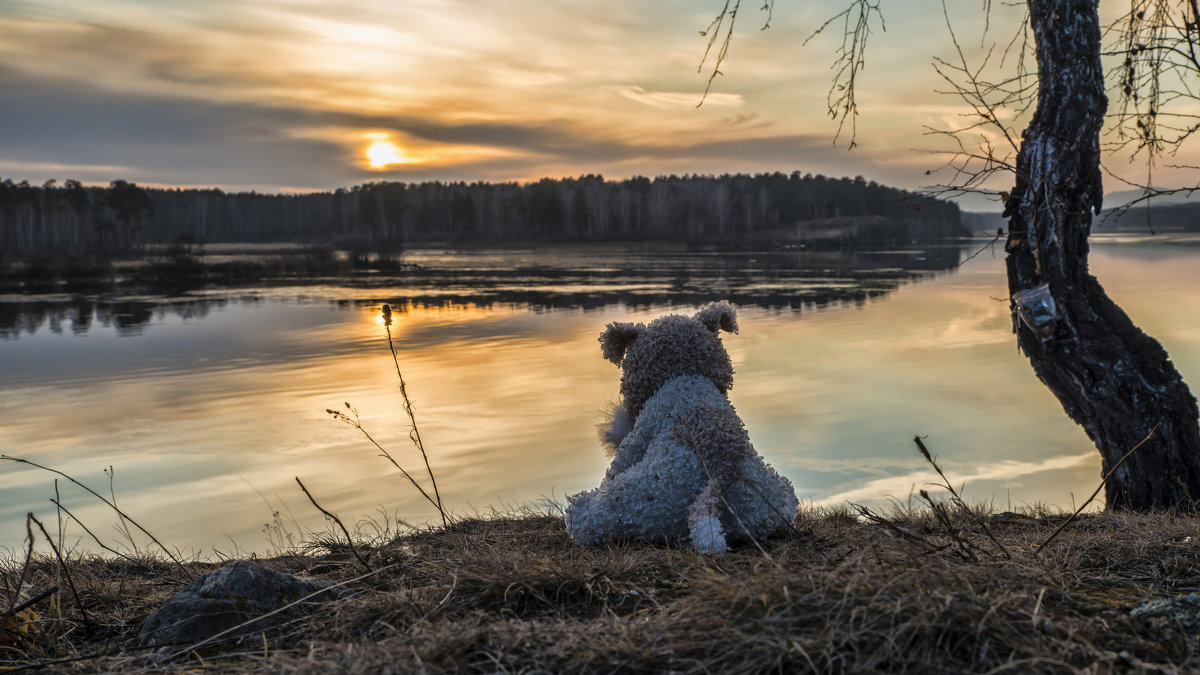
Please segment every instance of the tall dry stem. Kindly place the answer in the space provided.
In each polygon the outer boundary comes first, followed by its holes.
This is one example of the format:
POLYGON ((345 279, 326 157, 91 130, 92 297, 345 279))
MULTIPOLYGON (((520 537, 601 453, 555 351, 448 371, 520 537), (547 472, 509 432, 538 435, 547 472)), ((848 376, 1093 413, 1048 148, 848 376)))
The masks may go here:
POLYGON ((325 410, 335 419, 345 423, 360 431, 369 442, 376 447, 382 457, 388 460, 439 513, 444 527, 449 526, 449 519, 443 505, 434 475, 420 434, 404 379, 399 366, 397 353, 390 330, 392 319, 392 312, 389 304, 383 304, 382 309, 382 320, 398 378, 405 412, 409 420, 409 437, 422 456, 432 487, 432 497, 421 485, 369 432, 362 424, 356 409, 348 402, 344 403, 348 413, 332 409, 325 410))
MULTIPOLYGON (((413 410, 411 401, 407 393, 405 382, 398 363, 398 357, 390 330, 392 322, 392 314, 390 305, 384 304, 381 309, 382 318, 389 346, 398 378, 400 391, 404 404, 404 408, 410 422, 410 438, 421 454, 431 481, 437 507, 442 518, 444 526, 448 524, 434 475, 430 466, 427 454, 423 444, 413 410)), ((394 460, 385 452, 386 457, 395 464, 394 460)))

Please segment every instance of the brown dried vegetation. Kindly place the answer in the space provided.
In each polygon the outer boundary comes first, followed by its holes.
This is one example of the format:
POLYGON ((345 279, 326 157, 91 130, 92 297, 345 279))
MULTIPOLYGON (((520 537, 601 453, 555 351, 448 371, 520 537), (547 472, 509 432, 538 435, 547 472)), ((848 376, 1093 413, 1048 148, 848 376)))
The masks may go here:
MULTIPOLYGON (((150 672, 194 669, 291 672, 1102 672, 1200 671, 1199 642, 1178 620, 1132 616, 1129 610, 1148 600, 1200 591, 1200 519, 1192 515, 1096 514, 1079 517, 1040 554, 1037 548, 1066 516, 1037 512, 990 514, 947 510, 940 516, 924 510, 895 510, 872 521, 843 510, 803 511, 789 534, 716 557, 636 543, 591 548, 572 545, 556 515, 457 520, 447 527, 408 534, 383 545, 360 547, 374 570, 365 574, 348 550, 333 547, 261 561, 275 569, 342 582, 343 597, 262 637, 177 653, 173 658, 136 647, 140 622, 180 586, 163 578, 178 570, 163 561, 143 560, 158 576, 126 560, 77 556, 68 565, 95 629, 88 635, 69 594, 55 594, 14 619, 0 646, 0 669, 39 668, 78 672, 150 672), (985 521, 997 542, 981 531, 985 521)), ((56 561, 36 554, 27 571, 19 560, 3 569, 10 589, 24 570, 29 594, 55 584, 56 561)), ((195 564, 197 573, 217 565, 195 564)))

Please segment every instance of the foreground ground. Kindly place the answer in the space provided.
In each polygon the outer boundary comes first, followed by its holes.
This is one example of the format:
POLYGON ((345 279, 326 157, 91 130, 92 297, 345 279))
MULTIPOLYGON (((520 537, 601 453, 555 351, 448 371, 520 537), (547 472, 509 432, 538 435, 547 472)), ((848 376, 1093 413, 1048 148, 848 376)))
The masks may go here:
MULTIPOLYGON (((1065 517, 1031 513, 975 514, 926 510, 870 517, 846 511, 803 512, 786 535, 713 557, 639 543, 587 549, 570 544, 559 516, 459 520, 446 529, 417 532, 376 547, 359 546, 362 561, 331 539, 305 553, 259 561, 274 569, 341 583, 342 597, 264 635, 191 651, 139 649, 136 635, 143 619, 184 584, 177 578, 219 567, 219 563, 188 565, 186 572, 160 561, 72 560, 68 570, 88 613, 91 635, 70 592, 51 595, 14 620, 0 647, 0 670, 35 668, 77 672, 227 671, 396 673, 411 672, 1200 672, 1200 603, 1181 602, 1166 612, 1145 612, 1148 600, 1181 600, 1200 589, 1200 518, 1193 516, 1108 514, 1081 516, 1039 551, 1065 517)), ((24 571, 23 598, 65 581, 50 555, 8 562, 4 570, 8 594, 24 571)))

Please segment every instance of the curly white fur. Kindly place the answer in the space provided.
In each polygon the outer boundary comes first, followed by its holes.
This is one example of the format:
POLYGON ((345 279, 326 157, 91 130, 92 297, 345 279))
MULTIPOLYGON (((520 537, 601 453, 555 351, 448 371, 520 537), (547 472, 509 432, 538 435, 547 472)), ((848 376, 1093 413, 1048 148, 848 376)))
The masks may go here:
POLYGON ((798 505, 791 483, 773 470, 754 450, 725 391, 732 383, 732 369, 718 338, 712 343, 718 329, 736 330, 732 308, 726 303, 714 303, 692 318, 673 315, 645 325, 613 324, 602 338, 606 355, 626 368, 621 381, 624 404, 614 409, 611 423, 602 428, 602 438, 613 451, 613 458, 600 487, 569 497, 565 526, 574 541, 585 544, 640 538, 661 542, 685 542, 705 555, 727 550, 727 542, 768 536, 788 524, 798 505), (637 412, 629 411, 631 399, 637 412), (605 339, 615 336, 619 344, 605 339))

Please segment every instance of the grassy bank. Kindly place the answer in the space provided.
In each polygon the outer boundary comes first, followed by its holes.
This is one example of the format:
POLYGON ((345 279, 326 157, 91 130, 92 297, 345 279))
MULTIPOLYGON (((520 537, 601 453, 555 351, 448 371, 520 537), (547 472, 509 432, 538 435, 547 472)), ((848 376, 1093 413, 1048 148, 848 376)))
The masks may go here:
MULTIPOLYGON (((572 545, 558 516, 542 515, 453 521, 445 528, 415 532, 375 546, 358 546, 361 561, 331 536, 301 552, 261 561, 271 568, 342 584, 343 597, 259 638, 200 649, 169 660, 136 646, 141 621, 181 586, 178 567, 159 561, 87 557, 71 559, 67 566, 91 625, 90 635, 69 592, 56 593, 35 604, 0 652, 0 669, 34 667, 77 672, 134 672, 193 669, 286 672, 985 672, 1198 672, 1196 627, 1186 615, 1156 617, 1130 611, 1150 600, 1181 597, 1200 589, 1200 519, 1194 516, 1110 514, 1082 515, 1039 551, 1065 517, 1034 512, 972 515, 947 511, 940 517, 928 508, 869 519, 847 511, 804 511, 788 534, 717 557, 637 543, 594 548, 572 545)), ((3 569, 9 588, 24 571, 29 595, 63 581, 53 556, 36 557, 27 571, 17 559, 3 569)), ((195 574, 220 565, 192 562, 195 574)))

